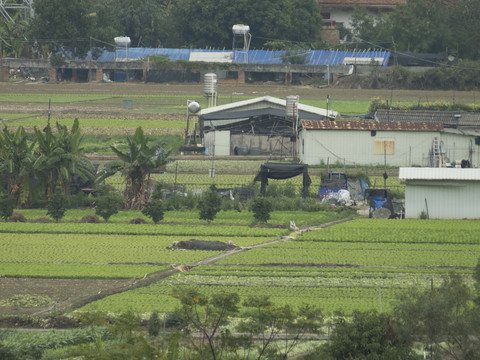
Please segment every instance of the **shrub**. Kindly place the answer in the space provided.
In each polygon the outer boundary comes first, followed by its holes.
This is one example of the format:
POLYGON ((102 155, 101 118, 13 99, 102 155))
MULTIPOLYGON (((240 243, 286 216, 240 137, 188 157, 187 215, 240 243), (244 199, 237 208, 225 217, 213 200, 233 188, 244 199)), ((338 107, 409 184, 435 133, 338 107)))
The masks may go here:
POLYGON ((220 211, 221 207, 221 199, 217 192, 216 186, 213 183, 208 190, 202 196, 200 200, 198 205, 199 209, 199 218, 202 220, 206 220, 209 222, 213 220, 216 216, 216 214, 220 211))
POLYGON ((130 224, 147 224, 147 221, 145 219, 141 218, 135 218, 129 221, 130 224))
POLYGON ((39 223, 50 223, 51 221, 52 220, 48 217, 41 217, 36 219, 32 222, 39 223))
POLYGON ((270 218, 270 214, 273 208, 271 201, 265 197, 257 197, 253 200, 252 205, 250 210, 253 212, 255 220, 262 223, 266 223, 270 218))
POLYGON ((68 201, 65 196, 61 193, 57 192, 52 195, 52 196, 50 200, 48 200, 47 205, 47 215, 51 216, 56 222, 63 218, 67 209, 68 201))
POLYGON ((164 218, 164 209, 163 202, 160 200, 155 199, 151 199, 144 207, 141 212, 146 216, 150 217, 155 224, 156 224, 164 218))
POLYGON ((96 214, 101 217, 107 222, 111 216, 117 213, 122 205, 124 199, 119 195, 115 193, 111 193, 99 197, 95 200, 96 208, 96 214))
POLYGON ((22 213, 14 212, 13 212, 12 216, 7 220, 10 222, 26 222, 26 218, 25 217, 22 213))
POLYGON ((12 197, 11 197, 6 194, 2 194, 1 196, 0 194, 0 217, 6 222, 12 215, 15 208, 15 202, 12 197))
POLYGON ((158 311, 154 311, 151 315, 148 322, 148 332, 150 336, 155 337, 159 334, 161 327, 161 322, 158 315, 158 311))
POLYGON ((87 215, 83 217, 80 222, 83 223, 100 223, 100 219, 95 215, 87 215))

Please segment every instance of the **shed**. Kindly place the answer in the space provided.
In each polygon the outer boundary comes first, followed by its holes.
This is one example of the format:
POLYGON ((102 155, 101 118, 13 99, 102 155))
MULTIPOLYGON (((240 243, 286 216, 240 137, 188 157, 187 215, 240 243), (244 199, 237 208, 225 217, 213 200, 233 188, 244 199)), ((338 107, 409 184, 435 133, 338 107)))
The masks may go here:
POLYGON ((302 120, 299 135, 299 158, 304 164, 315 165, 328 162, 332 163, 338 162, 350 165, 381 165, 385 164, 393 166, 438 166, 440 157, 449 162, 457 162, 466 159, 474 166, 478 166, 480 159, 480 139, 477 131, 445 128, 443 124, 435 122, 417 122, 395 121, 384 122, 368 121, 318 121, 302 120))
MULTIPOLYGON (((256 98, 204 109, 199 112, 199 121, 201 134, 204 138, 205 146, 209 148, 214 147, 215 155, 231 155, 262 154, 290 156, 295 155, 297 151, 295 127, 295 121, 286 115, 287 100, 266 96, 256 98)), ((334 119, 338 116, 338 112, 297 103, 298 119, 320 120, 329 119, 334 119)))
POLYGON ((399 178, 405 181, 405 214, 406 218, 418 218, 423 211, 432 219, 480 219, 480 169, 464 168, 425 168, 401 167, 399 170, 399 178))

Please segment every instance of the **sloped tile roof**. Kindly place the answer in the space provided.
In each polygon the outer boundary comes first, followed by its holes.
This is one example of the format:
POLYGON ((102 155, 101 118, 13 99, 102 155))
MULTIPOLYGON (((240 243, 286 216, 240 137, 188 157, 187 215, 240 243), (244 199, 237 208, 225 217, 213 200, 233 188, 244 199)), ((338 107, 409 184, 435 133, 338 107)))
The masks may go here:
POLYGON ((303 120, 301 121, 303 129, 308 130, 344 130, 367 131, 428 131, 443 131, 443 125, 439 123, 424 123, 402 122, 385 122, 363 121, 325 121, 303 120))
POLYGON ((480 128, 480 114, 476 113, 459 112, 451 111, 432 111, 410 110, 378 110, 375 114, 375 120, 381 122, 388 122, 392 121, 394 122, 427 123, 441 123, 444 127, 451 128, 480 128))

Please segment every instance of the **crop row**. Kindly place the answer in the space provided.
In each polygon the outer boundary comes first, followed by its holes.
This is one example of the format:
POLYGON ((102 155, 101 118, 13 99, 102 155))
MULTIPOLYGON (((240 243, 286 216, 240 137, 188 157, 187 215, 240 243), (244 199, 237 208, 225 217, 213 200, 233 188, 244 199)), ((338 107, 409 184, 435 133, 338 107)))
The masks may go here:
MULTIPOLYGON (((247 228, 254 221, 253 213, 248 211, 238 212, 234 210, 220 211, 212 222, 207 226, 206 220, 200 220, 198 210, 184 211, 166 211, 162 222, 156 225, 152 223, 143 225, 136 225, 118 224, 122 222, 128 222, 133 218, 142 218, 151 221, 139 211, 128 210, 130 211, 120 211, 109 219, 109 223, 99 224, 91 224, 87 226, 97 233, 104 231, 96 228, 106 227, 109 233, 138 233, 142 232, 156 234, 177 234, 173 232, 178 230, 181 234, 202 235, 213 235, 227 236, 233 232, 233 236, 279 236, 287 234, 289 230, 274 228, 247 228), (184 226, 184 224, 195 225, 195 227, 184 226), (242 226, 233 226, 231 225, 244 225, 242 226)), ((293 219, 297 225, 312 224, 320 224, 347 216, 347 212, 340 213, 323 211, 313 212, 289 211, 273 211, 271 217, 270 224, 284 224, 286 228, 293 219)), ((67 210, 62 221, 71 222, 77 222, 86 215, 95 215, 95 209, 79 210, 67 210)), ((25 216, 29 221, 46 216, 46 210, 33 209, 31 210, 16 210, 25 216)), ((32 230, 26 230, 26 225, 23 229, 19 223, 9 225, 0 223, 0 231, 17 231, 21 232, 32 231, 41 224, 31 225, 32 230)), ((62 228, 65 223, 61 222, 57 224, 52 223, 45 229, 51 229, 51 232, 62 232, 62 228)), ((70 224, 81 229, 80 224, 70 224)))
POLYGON ((0 233, 61 234, 96 234, 137 235, 172 236, 197 236, 220 237, 276 237, 288 234, 289 230, 285 229, 271 228, 255 228, 243 226, 226 226, 222 225, 200 226, 195 227, 169 224, 124 224, 106 223, 102 224, 82 223, 0 223, 0 233))
POLYGON ((476 221, 457 221, 431 220, 427 221, 409 220, 404 220, 394 223, 371 219, 357 219, 357 220, 337 225, 337 226, 310 232, 303 235, 299 240, 307 241, 350 242, 356 242, 409 243, 428 243, 451 244, 480 244, 480 238, 478 234, 480 230, 480 224, 476 221), (396 230, 394 232, 392 224, 396 230))
MULTIPOLYGON (((184 129, 186 125, 186 122, 182 121, 160 120, 162 121, 146 120, 120 119, 97 118, 99 119, 88 118, 84 119, 79 119, 81 127, 119 128, 117 127, 135 128, 139 127, 146 128, 156 128, 160 129, 165 128, 179 128, 184 129)), ((9 124, 13 126, 21 125, 25 127, 31 127, 35 126, 40 127, 46 126, 48 121, 47 118, 42 119, 34 118, 29 118, 10 122, 9 124)), ((64 119, 55 119, 55 121, 62 125, 70 127, 72 126, 74 119, 72 118, 68 118, 64 119)))
MULTIPOLYGON (((327 315, 338 311, 342 311, 348 314, 355 310, 379 309, 379 289, 375 288, 349 287, 292 287, 287 285, 283 286, 270 286, 266 285, 252 286, 218 285, 212 284, 201 288, 201 292, 211 296, 217 293, 226 293, 231 292, 238 293, 243 300, 250 296, 269 296, 272 301, 279 305, 285 305, 298 306, 304 304, 319 306, 327 315)), ((178 301, 171 296, 173 289, 189 288, 193 286, 176 283, 175 279, 171 279, 168 284, 157 284, 144 288, 134 290, 121 294, 114 295, 92 303, 84 307, 79 311, 98 310, 116 312, 125 311, 127 304, 134 302, 138 311, 147 313, 157 310, 161 312, 173 311, 179 305, 178 301)), ((390 310, 394 304, 396 298, 405 293, 403 289, 386 288, 381 290, 382 304, 382 310, 390 310)))
POLYGON ((150 274, 169 269, 169 266, 149 265, 115 264, 73 264, 29 263, 22 262, 6 263, 0 261, 0 275, 8 277, 51 278, 141 278, 146 274, 150 274))
POLYGON ((295 263, 352 265, 386 267, 392 266, 397 267, 474 267, 480 257, 480 247, 476 245, 430 244, 378 243, 313 242, 296 242, 284 242, 264 248, 256 249, 247 253, 241 253, 221 260, 218 264, 272 264, 276 263, 283 264, 295 263))

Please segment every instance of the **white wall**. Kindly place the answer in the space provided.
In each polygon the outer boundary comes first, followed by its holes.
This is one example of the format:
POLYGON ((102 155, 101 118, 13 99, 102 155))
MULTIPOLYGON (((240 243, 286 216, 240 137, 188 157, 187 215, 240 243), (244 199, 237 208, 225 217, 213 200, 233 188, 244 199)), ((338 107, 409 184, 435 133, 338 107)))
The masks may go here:
POLYGON ((429 166, 429 154, 434 136, 440 137, 439 133, 433 132, 381 131, 376 131, 376 136, 371 136, 371 131, 343 130, 301 130, 299 144, 299 157, 304 164, 317 165, 322 161, 326 163, 328 158, 330 163, 339 162, 349 164, 367 165, 384 164, 385 158, 383 152, 375 154, 375 142, 388 141, 393 142, 394 146, 393 154, 386 154, 387 165, 396 166, 409 166, 414 165, 429 166))
POLYGON ((405 214, 406 218, 419 218, 422 211, 427 212, 427 205, 428 209, 429 218, 434 219, 480 219, 480 181, 462 181, 458 180, 438 181, 416 181, 410 180, 406 182, 405 195, 405 214))

